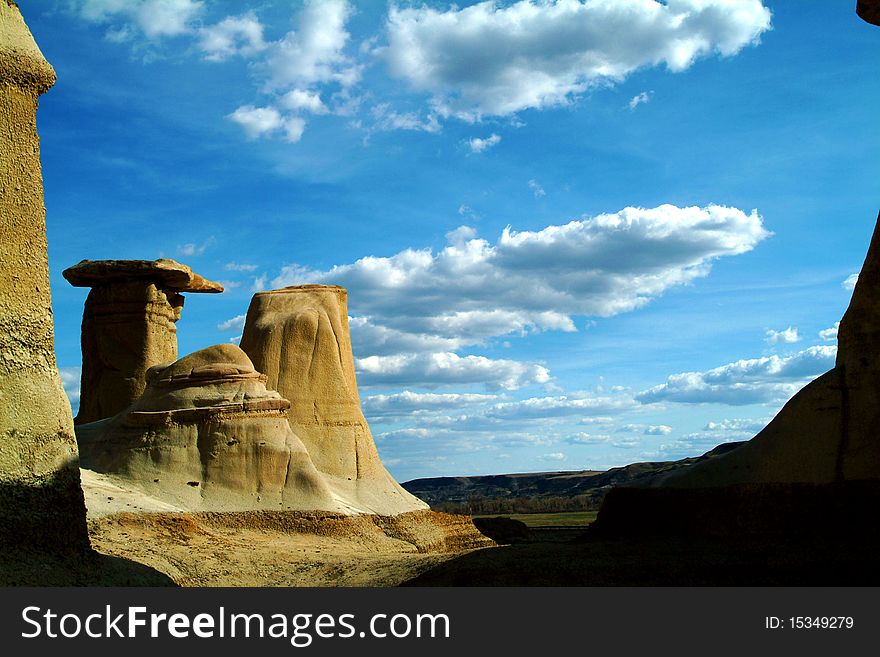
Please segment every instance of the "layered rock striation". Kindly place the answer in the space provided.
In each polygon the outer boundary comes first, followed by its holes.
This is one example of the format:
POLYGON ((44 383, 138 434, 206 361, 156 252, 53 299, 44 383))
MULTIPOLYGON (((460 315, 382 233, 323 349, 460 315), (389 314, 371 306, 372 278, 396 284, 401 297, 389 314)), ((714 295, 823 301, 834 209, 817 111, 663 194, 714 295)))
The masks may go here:
POLYGON ((218 293, 223 291, 223 287, 196 274, 187 266, 168 259, 152 260, 123 260, 83 261, 63 272, 64 277, 74 286, 91 288, 85 303, 81 336, 83 360, 79 411, 75 420, 76 424, 84 424, 112 416, 126 408, 142 394, 146 387, 146 372, 153 366, 172 363, 178 358, 176 323, 180 318, 184 302, 183 292, 218 293))
POLYGON ((268 387, 276 390, 291 403, 287 415, 292 429, 302 440, 317 467, 337 494, 362 511, 386 515, 428 508, 426 504, 403 489, 390 475, 381 462, 369 427, 360 407, 348 321, 347 292, 339 286, 305 285, 258 293, 252 298, 240 344, 258 370, 266 374, 268 387))
POLYGON ((40 150, 36 126, 37 99, 55 83, 55 72, 42 55, 14 2, 0 0, 0 552, 11 550, 20 555, 35 550, 53 553, 80 553, 89 548, 70 406, 62 387, 54 353, 54 332, 50 293, 40 150))
POLYGON ((147 372, 147 387, 143 395, 117 416, 77 428, 83 467, 120 478, 142 490, 148 496, 187 510, 244 510, 249 509, 350 511, 349 505, 337 499, 315 467, 301 440, 289 429, 286 413, 290 403, 276 392, 265 389, 266 377, 255 370, 245 353, 235 345, 221 344, 193 353, 168 366, 155 366, 147 372))

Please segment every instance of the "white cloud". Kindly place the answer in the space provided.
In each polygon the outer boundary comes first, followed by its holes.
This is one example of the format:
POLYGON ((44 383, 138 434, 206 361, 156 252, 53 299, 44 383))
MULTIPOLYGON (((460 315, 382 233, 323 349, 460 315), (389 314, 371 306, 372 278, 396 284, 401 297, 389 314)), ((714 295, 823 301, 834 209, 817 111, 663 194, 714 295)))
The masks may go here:
POLYGON ((232 262, 224 264, 224 268, 228 271, 253 272, 258 268, 258 265, 232 262))
POLYGON ((567 442, 574 444, 585 444, 590 445, 610 443, 612 439, 610 435, 596 434, 592 434, 584 432, 580 432, 567 438, 567 442))
POLYGON ((827 341, 833 341, 837 340, 840 323, 838 320, 831 328, 824 329, 819 332, 819 336, 822 340, 827 341))
POLYGON ((765 427, 769 421, 768 419, 725 419, 718 422, 708 422, 702 431, 711 432, 727 432, 739 434, 746 434, 755 435, 765 427))
POLYGON ((251 68, 263 82, 262 91, 272 97, 271 103, 261 108, 247 103, 227 116, 243 127, 248 138, 278 137, 292 144, 300 141, 307 124, 304 114, 347 114, 355 102, 347 90, 360 79, 361 67, 344 54, 350 36, 345 25, 354 12, 347 0, 308 0, 296 17, 297 29, 287 32, 279 41, 263 41, 262 26, 253 14, 235 18, 230 17, 214 26, 201 31, 201 45, 208 58, 223 59, 234 53, 249 56, 260 53, 259 59, 251 68), (321 99, 324 93, 337 98, 336 107, 330 107, 321 99))
POLYGON ((468 7, 439 10, 425 6, 402 8, 391 6, 387 21, 388 46, 382 53, 393 75, 405 79, 416 90, 431 94, 433 107, 444 114, 472 120, 484 115, 508 115, 524 109, 563 105, 592 86, 620 81, 638 69, 664 64, 672 72, 683 71, 699 58, 715 53, 730 57, 746 46, 757 43, 761 34, 770 28, 771 12, 758 0, 672 0, 662 3, 651 0, 620 0, 612 2, 570 0, 521 1, 505 6, 486 1, 468 7))
POLYGON ((781 331, 769 329, 765 332, 766 338, 766 342, 770 345, 775 345, 780 343, 785 344, 790 344, 795 343, 801 340, 797 328, 789 326, 789 327, 781 331))
POLYGON ((372 332, 364 342, 383 345, 382 353, 390 355, 401 340, 400 352, 414 350, 416 340, 432 351, 453 351, 465 345, 481 344, 489 337, 548 330, 575 331, 574 315, 610 316, 640 307, 672 287, 686 284, 709 273, 714 258, 747 252, 768 235, 756 210, 749 215, 735 208, 717 206, 681 208, 665 205, 652 209, 632 208, 528 232, 505 229, 495 244, 454 230, 448 246, 440 251, 407 249, 389 257, 370 256, 323 271, 313 271, 298 265, 287 265, 272 282, 273 287, 309 283, 339 284, 349 289, 352 315, 360 320, 351 327, 360 354, 372 354, 356 333, 372 332))
POLYGON ((436 114, 430 113, 424 119, 418 112, 407 112, 401 113, 392 109, 390 103, 384 103, 374 106, 371 110, 372 122, 370 131, 390 131, 397 130, 420 131, 431 133, 436 133, 440 131, 441 127, 436 114))
POLYGON ((220 331, 227 331, 233 329, 239 330, 239 331, 243 330, 246 318, 246 315, 242 314, 229 319, 222 322, 217 325, 217 329, 220 331))
POLYGON ((204 10, 205 3, 199 0, 81 0, 77 3, 81 17, 94 22, 109 23, 119 20, 124 21, 121 26, 117 24, 108 35, 118 40, 131 34, 133 29, 138 29, 149 39, 177 36, 193 32, 193 23, 204 10))
POLYGON ((363 411, 370 419, 393 416, 408 416, 418 412, 447 411, 492 402, 498 399, 498 395, 486 394, 462 393, 422 393, 405 390, 399 393, 374 395, 365 398, 362 403, 363 411))
POLYGON ((648 92, 644 91, 632 97, 628 103, 629 110, 635 110, 639 105, 643 104, 647 104, 650 100, 653 92, 648 92))
POLYGON ((359 383, 364 386, 380 385, 432 387, 448 385, 482 384, 491 390, 503 389, 512 390, 536 383, 544 383, 550 380, 549 371, 541 365, 510 360, 494 360, 481 356, 462 356, 449 352, 400 354, 389 356, 373 356, 355 359, 359 383))
POLYGON ((246 105, 239 108, 226 117, 242 126, 249 139, 255 139, 265 136, 281 133, 286 141, 294 143, 300 140, 305 128, 305 121, 300 117, 283 115, 274 107, 256 107, 252 105, 246 105))
POLYGON ((561 452, 555 452, 543 454, 540 458, 546 461, 554 461, 558 462, 566 460, 567 456, 561 452))
POLYGON ((356 82, 360 74, 359 68, 351 63, 343 52, 350 36, 346 29, 346 22, 353 12, 351 5, 345 0, 308 0, 298 18, 298 29, 287 33, 280 41, 273 43, 268 53, 266 64, 269 72, 268 87, 274 89, 304 88, 316 83, 334 82, 346 88, 356 82))
POLYGON ((485 412, 485 416, 490 418, 521 421, 528 419, 544 419, 552 417, 577 416, 603 416, 609 413, 619 413, 633 408, 635 404, 630 396, 625 395, 617 396, 594 396, 572 397, 568 396, 546 397, 537 397, 509 402, 503 402, 493 405, 485 412))
POLYGON ((301 111, 316 114, 325 114, 329 111, 322 101, 319 93, 300 89, 294 89, 281 96, 278 103, 285 108, 294 111, 301 111))
MULTIPOLYGON (((350 317, 350 326, 352 337, 354 356, 397 354, 407 352, 423 352, 454 351, 466 345, 468 341, 458 338, 449 338, 423 333, 416 333, 404 331, 373 323, 368 316, 350 317)), ((263 283, 259 290, 266 289, 267 282, 263 279, 263 283)))
POLYGON ((218 62, 223 61, 233 56, 238 55, 249 57, 266 49, 267 45, 263 38, 264 27, 253 12, 237 16, 228 16, 216 24, 198 29, 198 46, 203 53, 206 60, 218 62))
POLYGON ((213 235, 205 240, 202 244, 189 243, 178 245, 176 250, 178 255, 186 257, 194 257, 201 256, 215 241, 213 235))
POLYGON ((652 425, 644 424, 631 423, 621 426, 616 432, 631 433, 638 433, 646 435, 669 435, 672 431, 672 427, 665 425, 652 425))
POLYGON ((268 276, 264 274, 254 278, 251 288, 253 292, 257 292, 264 291, 268 289, 268 276))
POLYGON ((665 425, 650 425, 642 432, 646 435, 669 435, 672 431, 672 427, 665 425))
POLYGON ((528 184, 529 188, 533 191, 535 198, 546 196, 546 192, 540 184, 534 179, 529 179, 528 184))
POLYGON ((489 137, 483 138, 478 138, 476 137, 472 138, 468 141, 468 145, 472 153, 481 153, 501 142, 501 138, 498 134, 492 133, 489 137))
POLYGON ((68 397, 72 406, 78 406, 81 392, 81 367, 59 367, 59 372, 64 390, 68 397))
POLYGON ((859 273, 854 273, 845 279, 841 284, 844 289, 850 291, 854 290, 859 278, 859 273))
POLYGON ((636 395, 636 399, 642 403, 669 402, 694 403, 719 403, 733 405, 743 405, 787 400, 809 381, 834 367, 837 349, 833 346, 814 346, 784 357, 774 355, 766 357, 737 361, 705 372, 687 372, 670 376, 665 383, 651 388, 636 395))

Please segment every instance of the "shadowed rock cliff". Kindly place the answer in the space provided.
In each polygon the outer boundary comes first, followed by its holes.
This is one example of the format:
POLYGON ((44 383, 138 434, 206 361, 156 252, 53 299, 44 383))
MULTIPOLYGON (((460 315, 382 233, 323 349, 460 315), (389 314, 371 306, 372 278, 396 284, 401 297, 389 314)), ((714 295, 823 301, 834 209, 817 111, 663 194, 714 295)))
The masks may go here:
POLYGON ((49 279, 40 149, 36 126, 37 98, 55 83, 55 73, 39 50, 15 3, 0 0, 0 552, 82 553, 88 549, 83 496, 79 486, 79 473, 70 406, 62 387, 54 353, 54 334, 49 279))

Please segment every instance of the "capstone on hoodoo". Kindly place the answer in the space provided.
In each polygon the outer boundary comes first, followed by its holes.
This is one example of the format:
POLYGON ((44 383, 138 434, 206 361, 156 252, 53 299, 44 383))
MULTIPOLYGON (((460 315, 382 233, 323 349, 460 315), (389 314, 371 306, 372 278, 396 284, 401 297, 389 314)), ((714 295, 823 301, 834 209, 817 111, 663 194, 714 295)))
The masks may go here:
POLYGON ((180 319, 184 301, 183 292, 206 293, 220 293, 223 287, 196 274, 187 266, 168 259, 152 260, 85 260, 63 272, 64 277, 74 286, 91 288, 85 303, 81 337, 83 357, 80 406, 75 424, 84 424, 112 416, 126 408, 145 391, 147 370, 156 365, 173 363, 179 355, 175 323, 180 319))

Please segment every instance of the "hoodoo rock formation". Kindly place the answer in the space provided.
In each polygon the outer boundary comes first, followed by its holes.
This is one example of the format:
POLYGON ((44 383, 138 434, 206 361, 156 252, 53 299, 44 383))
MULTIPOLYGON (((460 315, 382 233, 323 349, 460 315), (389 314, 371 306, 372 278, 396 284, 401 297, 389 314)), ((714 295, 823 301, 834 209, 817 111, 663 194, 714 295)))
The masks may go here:
POLYGON ((822 521, 839 523, 880 498, 880 217, 849 306, 839 326, 836 366, 799 391, 764 429, 750 441, 722 455, 649 480, 644 488, 610 490, 595 526, 599 528, 649 526, 651 516, 671 519, 690 530, 711 526, 722 532, 735 529, 770 531, 776 525, 790 531, 792 522, 801 522, 822 507, 832 509, 822 521))
POLYGON ((113 416, 126 408, 142 394, 146 387, 146 372, 153 366, 172 363, 178 358, 176 328, 184 303, 182 292, 211 293, 223 292, 223 287, 196 274, 187 266, 168 259, 154 261, 126 260, 83 261, 63 272, 64 277, 75 287, 92 287, 85 303, 81 337, 83 358, 80 405, 75 424, 84 424, 113 416))
POLYGON ((83 467, 122 478, 149 496, 188 510, 247 510, 252 509, 352 511, 345 503, 337 500, 315 467, 304 446, 290 428, 285 415, 290 403, 277 393, 266 389, 266 377, 256 371, 243 350, 231 344, 220 344, 198 351, 170 365, 152 367, 147 373, 147 387, 143 395, 116 417, 76 427, 83 467))
POLYGON ((20 554, 35 550, 57 553, 85 551, 89 547, 70 406, 61 384, 54 353, 54 332, 50 293, 41 164, 36 122, 37 98, 55 83, 55 73, 37 46, 14 1, 0 0, 0 552, 11 549, 20 554))
POLYGON ((391 476, 380 461, 370 429, 361 410, 355 374, 347 311, 347 292, 339 286, 303 285, 255 294, 248 310, 241 345, 259 371, 266 373, 269 386, 291 402, 288 417, 292 429, 301 438, 319 471, 323 473, 334 492, 362 511, 387 515, 427 508, 426 504, 403 489, 391 476))

